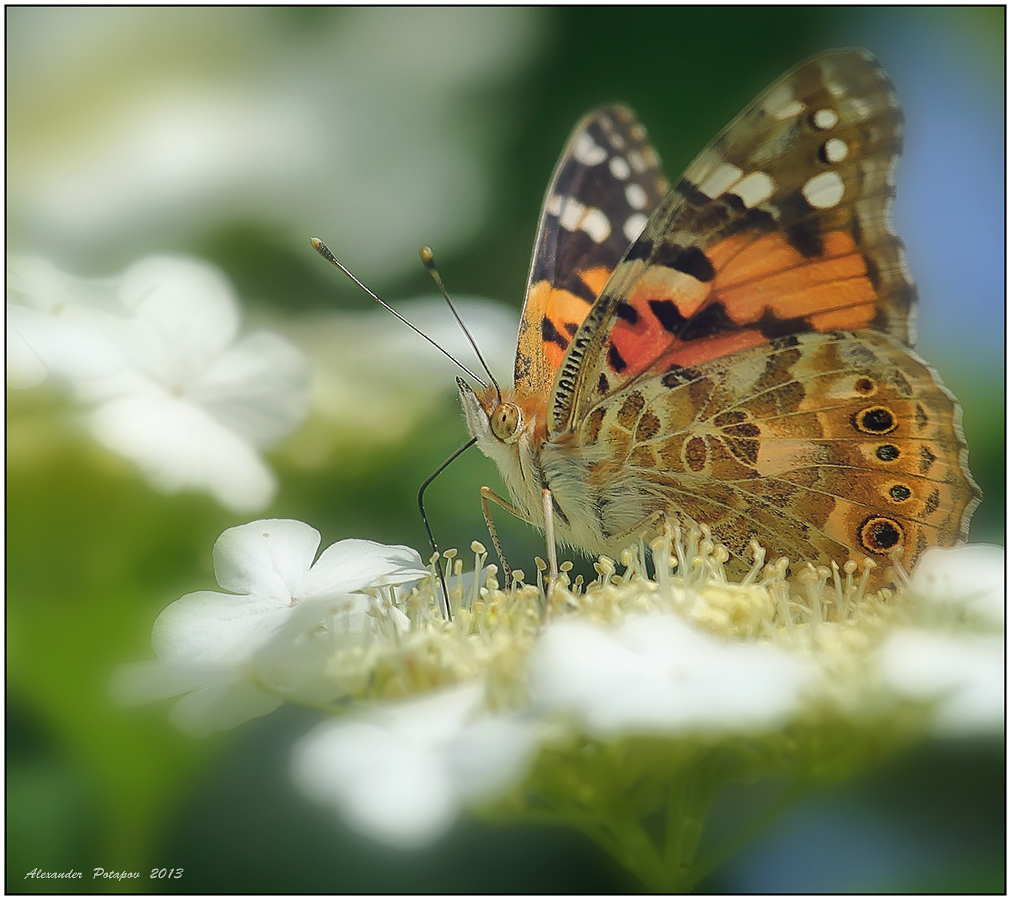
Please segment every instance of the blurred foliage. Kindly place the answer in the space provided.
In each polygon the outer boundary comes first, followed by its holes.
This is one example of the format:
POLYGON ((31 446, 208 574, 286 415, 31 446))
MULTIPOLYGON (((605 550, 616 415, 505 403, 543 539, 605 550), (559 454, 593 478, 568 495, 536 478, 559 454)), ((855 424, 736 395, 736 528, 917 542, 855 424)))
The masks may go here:
MULTIPOLYGON (((287 748, 312 722, 301 710, 285 710, 217 739, 194 742, 178 736, 164 720, 164 708, 126 712, 109 706, 106 683, 115 665, 149 657, 150 625, 164 605, 187 591, 214 587, 210 547, 223 529, 238 522, 206 497, 154 495, 129 468, 79 435, 59 401, 42 389, 8 397, 7 544, 8 762, 7 779, 7 891, 52 892, 64 885, 22 878, 31 869, 84 871, 74 890, 182 892, 617 892, 635 887, 577 835, 547 829, 464 823, 433 849, 406 855, 367 843, 294 795, 287 777, 287 748), (90 881, 94 866, 142 873, 134 882, 90 881), (148 879, 151 867, 184 867, 185 877, 172 883, 148 879)), ((620 98, 638 110, 673 175, 761 88, 800 59, 831 46, 860 42, 881 55, 896 33, 933 33, 978 55, 994 77, 994 111, 1001 104, 1003 9, 871 10, 791 6, 772 8, 554 8, 535 13, 542 45, 509 84, 461 91, 462 104, 502 123, 490 173, 490 213, 471 238, 438 255, 450 291, 504 299, 519 307, 541 198, 559 149, 576 118, 593 105, 620 98)), ((849 785, 816 795, 707 886, 714 890, 832 890, 832 885, 805 887, 797 877, 796 822, 836 840, 841 808, 859 799, 856 829, 871 828, 900 863, 861 878, 861 846, 840 840, 849 890, 1001 891, 1003 832, 1002 746, 987 746, 927 752, 849 785), (923 836, 931 867, 909 866, 902 835, 923 836)), ((265 515, 302 519, 322 531, 324 546, 348 535, 426 548, 415 500, 419 485, 466 437, 455 399, 447 391, 444 409, 398 446, 362 447, 311 471, 280 460, 281 493, 265 515)), ((238 221, 149 252, 187 251, 222 265, 253 314, 361 307, 368 302, 306 249, 300 255, 252 222, 238 221)), ((1005 446, 1001 372, 980 370, 963 347, 964 368, 943 373, 964 404, 974 473, 987 497, 973 524, 973 539, 1003 542, 1005 446)), ((442 545, 463 547, 486 534, 477 502, 479 485, 499 483, 493 465, 474 450, 453 465, 429 490, 429 515, 442 545)), ((284 40, 310 40, 319 22, 339 23, 346 10, 273 10, 284 40)), ((538 536, 502 515, 498 522, 515 564, 543 551, 538 536)), ((421 266, 382 285, 391 299, 431 292, 421 266)), ((374 67, 384 67, 384 44, 370 48, 374 67)))

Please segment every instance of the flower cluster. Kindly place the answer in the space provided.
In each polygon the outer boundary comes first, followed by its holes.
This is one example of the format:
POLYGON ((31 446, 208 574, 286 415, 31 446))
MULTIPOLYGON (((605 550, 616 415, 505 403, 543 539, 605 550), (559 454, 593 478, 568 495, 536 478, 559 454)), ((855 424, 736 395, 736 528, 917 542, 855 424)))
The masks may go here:
POLYGON ((782 563, 766 567, 757 545, 753 569, 740 583, 728 583, 721 566, 725 553, 704 534, 669 533, 652 544, 652 574, 643 550, 626 552, 621 574, 613 561, 601 557, 595 582, 570 581, 571 564, 550 584, 539 561, 537 584, 526 585, 519 571, 504 589, 476 541, 473 575, 449 552, 452 620, 441 617, 441 583, 413 550, 350 540, 337 542, 313 561, 320 535, 302 522, 271 519, 227 530, 215 545, 215 572, 226 593, 198 591, 169 605, 154 627, 156 664, 122 673, 119 690, 136 700, 185 693, 174 709, 179 724, 198 730, 221 728, 270 711, 286 699, 333 713, 296 745, 293 778, 306 795, 336 808, 351 825, 377 838, 405 847, 422 845, 444 833, 464 807, 502 815, 541 815, 579 827, 655 889, 686 888, 707 870, 693 857, 712 794, 723 784, 769 776, 806 780, 844 777, 925 733, 962 734, 999 730, 1003 722, 1003 556, 1000 548, 980 546, 930 551, 898 590, 865 594, 855 570, 814 570, 787 581, 782 563), (644 824, 665 808, 667 827, 655 835, 644 824))
POLYGON ((115 279, 89 280, 74 278, 39 258, 16 258, 9 263, 7 317, 7 381, 11 387, 31 387, 48 380, 67 389, 84 408, 87 429, 102 445, 136 464, 154 488, 168 493, 186 489, 208 491, 222 505, 236 512, 266 507, 276 491, 275 478, 258 453, 291 433, 305 418, 310 373, 303 354, 289 341, 266 331, 239 336, 240 305, 229 284, 214 267, 190 259, 152 256, 136 263, 115 279))
POLYGON ((486 136, 509 121, 503 87, 531 63, 544 27, 542 12, 532 8, 471 9, 350 7, 315 17, 311 30, 291 28, 291 11, 266 8, 65 9, 55 12, 27 7, 13 11, 7 24, 18 52, 9 59, 8 229, 27 246, 43 245, 61 258, 107 261, 112 253, 143 253, 150 247, 188 245, 236 225, 254 228, 291 251, 304 249, 307 230, 321 230, 375 280, 392 281, 412 270, 420 236, 444 251, 460 247, 485 221, 491 194, 488 174, 500 142, 486 136), (497 110, 487 124, 473 113, 475 95, 497 110), (143 59, 143 77, 121 77, 143 59), (382 64, 376 64, 375 47, 382 47, 382 64))

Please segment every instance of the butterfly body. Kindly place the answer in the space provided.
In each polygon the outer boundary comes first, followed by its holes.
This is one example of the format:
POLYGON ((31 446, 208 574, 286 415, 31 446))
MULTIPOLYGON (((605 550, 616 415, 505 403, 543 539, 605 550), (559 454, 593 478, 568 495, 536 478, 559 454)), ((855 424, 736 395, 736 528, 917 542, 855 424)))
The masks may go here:
POLYGON ((562 542, 589 553, 615 553, 669 521, 708 525, 739 568, 747 564, 752 539, 798 563, 878 559, 875 583, 884 583, 885 565, 896 552, 908 569, 925 547, 962 541, 979 492, 969 474, 958 406, 931 369, 910 350, 915 291, 889 217, 903 121, 890 82, 874 58, 862 51, 836 51, 804 63, 759 97, 692 164, 669 191, 644 130, 624 106, 603 107, 580 122, 558 164, 544 205, 518 341, 513 390, 476 393, 460 382, 470 432, 503 475, 516 515, 544 528, 543 493, 550 490, 554 528, 562 542))

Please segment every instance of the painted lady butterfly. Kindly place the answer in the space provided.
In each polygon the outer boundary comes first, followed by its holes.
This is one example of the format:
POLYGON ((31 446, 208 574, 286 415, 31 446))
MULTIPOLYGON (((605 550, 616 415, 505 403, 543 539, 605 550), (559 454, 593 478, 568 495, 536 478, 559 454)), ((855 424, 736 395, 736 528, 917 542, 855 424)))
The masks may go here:
POLYGON ((980 493, 968 470, 960 408, 934 372, 912 351, 915 292, 890 216, 903 121, 892 82, 867 51, 841 50, 817 56, 785 75, 733 121, 669 189, 643 128, 625 106, 600 107, 579 122, 556 168, 543 206, 520 327, 512 391, 459 385, 470 432, 501 472, 513 503, 483 491, 509 512, 542 529, 548 514, 562 542, 589 553, 616 553, 640 536, 657 532, 664 520, 708 524, 738 570, 748 565, 752 538, 795 563, 876 559, 870 585, 883 586, 893 552, 909 571, 924 547, 962 542, 980 493))

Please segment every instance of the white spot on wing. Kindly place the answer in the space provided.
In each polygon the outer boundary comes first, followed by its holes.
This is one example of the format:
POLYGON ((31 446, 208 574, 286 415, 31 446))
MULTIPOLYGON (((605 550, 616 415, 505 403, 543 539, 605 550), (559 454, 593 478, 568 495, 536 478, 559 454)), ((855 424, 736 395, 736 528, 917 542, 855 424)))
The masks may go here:
POLYGON ((632 208, 639 210, 643 209, 646 205, 648 198, 646 191, 639 185, 634 183, 629 183, 625 189, 625 196, 627 201, 632 208))
POLYGON ((773 90, 763 103, 763 109, 777 119, 782 120, 794 117, 804 110, 804 105, 793 96, 793 92, 789 85, 783 84, 773 90))
POLYGON ((741 169, 729 163, 721 163, 699 186, 699 190, 708 197, 714 199, 722 194, 739 180, 743 174, 741 169))
POLYGON ((574 231, 578 229, 583 216, 586 211, 586 207, 581 203, 571 197, 565 197, 559 215, 560 226, 569 231, 574 231))
POLYGON ((631 168, 628 162, 623 158, 619 156, 614 156, 609 161, 608 165, 611 172, 614 177, 620 180, 625 180, 631 173, 631 168))
POLYGON ((572 155, 579 162, 587 166, 597 165, 605 160, 608 155, 607 151, 596 143, 590 134, 583 132, 577 138, 573 146, 572 155))
POLYGON ((581 230, 597 243, 601 243, 608 238, 611 232, 610 222, 606 215, 600 210, 592 207, 587 207, 570 196, 563 199, 560 212, 558 216, 561 227, 570 232, 581 230))
POLYGON ((583 231, 587 233, 594 242, 599 244, 606 240, 610 235, 611 229, 610 221, 600 209, 592 208, 587 211, 580 226, 583 231))
POLYGON ((631 150, 627 155, 628 160, 631 164, 633 169, 637 172, 641 173, 648 167, 640 152, 636 150, 631 150))
POLYGON ((804 111, 804 104, 795 99, 776 110, 773 114, 777 119, 782 120, 795 117, 804 111))
POLYGON ((746 207, 751 208, 767 200, 773 193, 775 189, 775 180, 765 172, 754 172, 741 179, 733 188, 732 193, 740 197, 746 207))
POLYGON ((850 97, 849 102, 855 114, 855 118, 860 121, 865 120, 870 117, 871 109, 868 104, 856 97, 850 97))
POLYGON ((836 163, 845 159, 848 154, 848 146, 843 140, 836 138, 831 138, 824 146, 825 155, 829 162, 836 163))
POLYGON ((623 235, 631 242, 637 239, 642 232, 648 220, 644 214, 640 213, 635 213, 627 218, 623 226, 623 235))
POLYGON ((845 190, 842 178, 835 172, 830 171, 814 176, 805 183, 802 189, 802 193, 811 206, 820 209, 826 209, 834 207, 842 200, 845 190))
POLYGON ((839 120, 838 114, 833 110, 829 108, 824 108, 815 112, 813 118, 813 123, 815 127, 821 130, 826 130, 835 127, 839 120))

